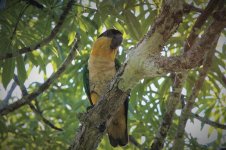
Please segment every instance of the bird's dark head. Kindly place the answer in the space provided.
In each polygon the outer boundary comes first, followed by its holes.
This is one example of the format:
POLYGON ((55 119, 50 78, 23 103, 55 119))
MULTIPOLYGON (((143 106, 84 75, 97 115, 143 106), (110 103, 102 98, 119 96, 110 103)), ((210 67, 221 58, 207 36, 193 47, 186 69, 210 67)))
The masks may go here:
POLYGON ((98 56, 100 57, 109 59, 110 61, 114 61, 117 55, 118 48, 122 42, 122 33, 119 31, 115 29, 108 29, 99 36, 98 35, 98 39, 94 42, 91 53, 92 56, 98 56))
POLYGON ((121 44, 123 39, 122 34, 119 30, 113 29, 109 29, 107 30, 97 37, 99 38, 101 37, 105 37, 112 38, 112 40, 110 46, 111 49, 115 49, 119 47, 121 44))

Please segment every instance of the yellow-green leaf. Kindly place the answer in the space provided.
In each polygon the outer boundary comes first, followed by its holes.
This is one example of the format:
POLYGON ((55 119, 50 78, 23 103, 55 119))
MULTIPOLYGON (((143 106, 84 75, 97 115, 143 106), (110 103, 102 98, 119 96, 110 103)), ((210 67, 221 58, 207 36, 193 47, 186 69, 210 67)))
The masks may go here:
MULTIPOLYGON (((51 49, 52 51, 56 56, 59 57, 58 50, 54 47, 51 49)), ((70 45, 71 43, 69 44, 70 45)), ((73 39, 74 40, 74 39, 73 39)), ((70 42, 70 41, 69 42, 70 42)), ((72 41, 73 42, 73 41, 72 41)))
POLYGON ((77 32, 73 31, 69 34, 68 39, 69 39, 68 46, 70 46, 73 42, 75 38, 76 33, 77 32))
POLYGON ((131 36, 133 39, 138 40, 142 37, 141 26, 139 22, 135 16, 131 11, 125 11, 124 14, 126 24, 128 28, 128 31, 131 36))

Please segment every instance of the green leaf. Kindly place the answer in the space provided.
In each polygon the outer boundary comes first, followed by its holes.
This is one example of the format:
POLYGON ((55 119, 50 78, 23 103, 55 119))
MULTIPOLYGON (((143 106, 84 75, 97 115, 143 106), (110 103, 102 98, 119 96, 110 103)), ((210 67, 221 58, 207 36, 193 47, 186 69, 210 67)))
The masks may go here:
POLYGON ((76 33, 77 32, 73 31, 69 34, 68 39, 69 39, 68 46, 70 46, 73 42, 75 38, 76 33))
POLYGON ((128 28, 128 31, 133 39, 138 40, 142 37, 141 26, 139 22, 135 16, 131 11, 126 10, 123 14, 125 18, 125 22, 128 28))
POLYGON ((11 59, 6 59, 3 65, 2 81, 4 88, 6 89, 8 84, 11 80, 13 78, 15 65, 15 59, 13 58, 9 58, 11 59))
POLYGON ((27 55, 29 59, 32 63, 34 65, 37 67, 39 64, 34 55, 35 54, 30 53, 27 55))
POLYGON ((89 28, 89 30, 94 31, 96 29, 98 29, 98 26, 95 21, 90 19, 90 18, 82 16, 81 19, 85 24, 86 22, 86 24, 89 28))
MULTIPOLYGON (((53 48, 51 49, 54 54, 58 57, 59 57, 58 51, 55 47, 51 47, 53 48)), ((72 40, 72 42, 73 42, 73 41, 72 40)), ((70 42, 70 44, 71 44, 71 43, 70 42)))
POLYGON ((22 56, 20 56, 16 58, 17 66, 17 71, 19 80, 21 84, 23 84, 27 77, 27 73, 26 72, 24 60, 22 56))

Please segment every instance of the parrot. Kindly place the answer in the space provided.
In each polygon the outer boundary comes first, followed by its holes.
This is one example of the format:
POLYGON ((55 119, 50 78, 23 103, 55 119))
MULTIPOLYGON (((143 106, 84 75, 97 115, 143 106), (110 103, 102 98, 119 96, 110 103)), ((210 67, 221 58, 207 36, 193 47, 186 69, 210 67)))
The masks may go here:
MULTIPOLYGON (((83 69, 83 78, 84 88, 87 96, 90 102, 92 107, 96 104, 102 95, 106 92, 107 86, 113 78, 117 71, 120 67, 120 62, 116 59, 118 48, 121 44, 123 39, 122 34, 119 30, 113 29, 109 29, 104 32, 98 36, 97 40, 93 43, 89 58, 83 69)), ((129 98, 128 96, 122 106, 118 110, 115 115, 114 114, 106 124, 106 128, 110 143, 114 147, 121 146, 125 146, 128 142, 127 120, 128 108, 128 104, 129 98)))

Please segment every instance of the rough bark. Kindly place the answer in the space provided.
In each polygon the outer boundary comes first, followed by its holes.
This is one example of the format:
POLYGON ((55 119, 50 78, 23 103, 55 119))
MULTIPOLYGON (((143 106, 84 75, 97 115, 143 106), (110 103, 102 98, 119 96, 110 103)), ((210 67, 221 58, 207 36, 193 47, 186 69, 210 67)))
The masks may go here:
POLYGON ((109 90, 93 108, 82 116, 80 119, 82 125, 79 130, 72 144, 69 149, 76 149, 81 150, 79 149, 89 150, 96 149, 102 138, 105 133, 106 132, 102 132, 102 126, 105 125, 107 119, 109 119, 117 110, 123 103, 127 96, 128 98, 128 92, 124 92, 120 90, 117 86, 118 80, 115 80, 111 83, 115 83, 114 84, 110 86, 109 90))
POLYGON ((160 14, 157 18, 155 22, 150 30, 144 38, 139 42, 135 48, 129 51, 128 56, 125 62, 126 65, 125 70, 123 74, 120 78, 121 78, 121 80, 119 84, 119 88, 123 90, 127 90, 132 88, 137 84, 139 80, 145 77, 155 77, 165 73, 161 69, 161 68, 155 66, 155 61, 160 55, 162 48, 171 36, 177 29, 179 25, 182 21, 183 7, 183 1, 167 0, 169 1, 165 1, 165 3, 162 8, 162 10, 160 14), (131 74, 135 75, 136 76, 131 76, 131 74))

